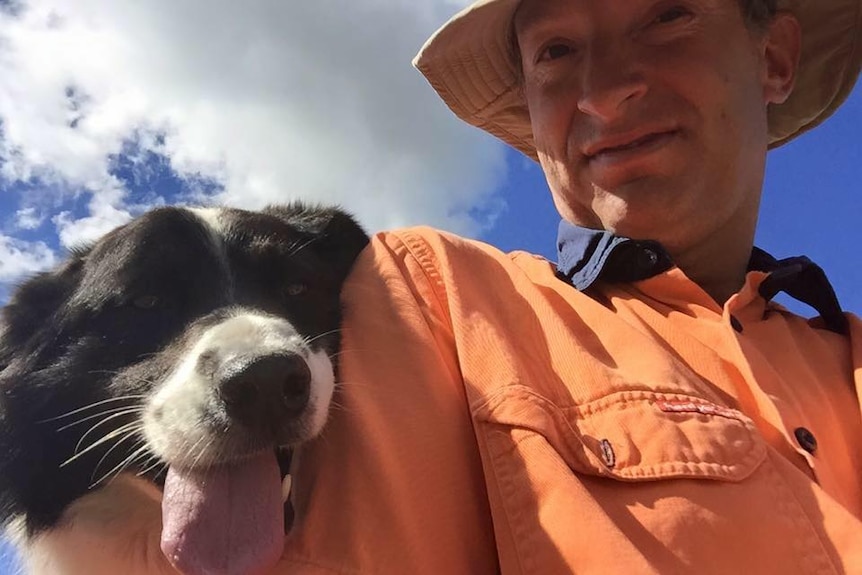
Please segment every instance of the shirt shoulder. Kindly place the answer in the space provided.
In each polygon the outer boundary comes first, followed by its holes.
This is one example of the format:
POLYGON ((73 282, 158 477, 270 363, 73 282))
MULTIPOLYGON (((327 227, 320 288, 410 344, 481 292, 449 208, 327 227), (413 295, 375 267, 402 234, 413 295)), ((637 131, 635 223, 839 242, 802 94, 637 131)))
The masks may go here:
POLYGON ((365 251, 357 262, 357 266, 399 269, 409 278, 419 274, 425 275, 427 280, 439 285, 459 283, 468 284, 489 280, 487 274, 494 276, 527 274, 556 280, 556 265, 542 256, 523 251, 505 252, 487 243, 427 226, 417 226, 380 232, 374 235, 365 251))

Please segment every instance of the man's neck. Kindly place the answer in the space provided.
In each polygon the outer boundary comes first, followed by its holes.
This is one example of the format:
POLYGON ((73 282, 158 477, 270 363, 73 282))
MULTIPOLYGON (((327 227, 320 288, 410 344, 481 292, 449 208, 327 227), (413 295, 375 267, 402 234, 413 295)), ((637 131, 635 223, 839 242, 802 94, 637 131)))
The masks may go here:
POLYGON ((693 247, 680 253, 671 253, 675 264, 685 273, 687 277, 696 283, 720 305, 724 304, 730 297, 739 291, 744 284, 753 245, 753 238, 743 242, 739 237, 733 242, 710 241, 693 247))

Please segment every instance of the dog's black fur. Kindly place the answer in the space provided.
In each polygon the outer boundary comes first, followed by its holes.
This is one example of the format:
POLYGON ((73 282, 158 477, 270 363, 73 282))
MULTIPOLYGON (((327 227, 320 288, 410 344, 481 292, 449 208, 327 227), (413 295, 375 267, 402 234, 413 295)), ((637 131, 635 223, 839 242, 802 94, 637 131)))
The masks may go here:
MULTIPOLYGON (((37 275, 19 287, 3 310, 0 322, 0 524, 22 516, 29 536, 55 526, 70 503, 107 481, 125 461, 124 470, 140 474, 159 484, 164 478, 165 464, 141 442, 141 437, 119 434, 86 452, 86 448, 140 417, 140 405, 175 366, 178 357, 200 333, 240 308, 287 320, 314 347, 334 357, 339 346, 340 288, 358 254, 369 240, 351 217, 339 210, 296 203, 253 212, 221 208, 218 234, 199 214, 183 208, 158 208, 115 230, 87 248, 78 249, 57 269, 37 275)), ((291 432, 260 427, 258 440, 278 443, 291 440, 291 432)))

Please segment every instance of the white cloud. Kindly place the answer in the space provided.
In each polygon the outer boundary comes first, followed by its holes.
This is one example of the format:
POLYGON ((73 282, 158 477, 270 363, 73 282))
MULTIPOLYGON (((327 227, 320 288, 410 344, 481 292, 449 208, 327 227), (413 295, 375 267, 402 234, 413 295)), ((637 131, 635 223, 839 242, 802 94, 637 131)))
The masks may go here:
POLYGON ((0 235, 0 285, 6 282, 10 282, 23 276, 47 269, 55 264, 55 255, 49 247, 42 242, 25 242, 8 236, 0 235))
POLYGON ((69 212, 62 212, 56 215, 52 220, 56 226, 61 244, 68 247, 73 247, 86 244, 96 239, 114 228, 127 222, 132 216, 129 211, 115 207, 121 203, 123 195, 122 190, 114 189, 112 194, 110 189, 105 189, 99 194, 94 194, 89 204, 89 215, 81 218, 73 218, 69 212))
POLYGON ((34 230, 41 226, 44 221, 44 216, 33 207, 26 207, 16 211, 15 225, 20 229, 29 230, 34 230))
POLYGON ((410 64, 411 58, 434 28, 463 3, 450 0, 319 0, 312 2, 206 0, 129 2, 110 0, 30 0, 18 18, 0 14, 0 115, 4 134, 0 147, 0 171, 7 180, 26 180, 34 176, 76 192, 92 190, 86 216, 73 217, 71 212, 50 215, 63 245, 73 245, 126 220, 134 211, 127 193, 109 172, 110 155, 120 152, 123 141, 138 134, 142 146, 164 152, 178 172, 216 178, 224 187, 218 201, 251 208, 299 197, 336 202, 355 212, 371 230, 422 222, 473 235, 490 224, 501 201, 492 195, 505 176, 504 148, 474 129, 457 123, 410 64), (156 144, 156 133, 164 133, 164 142, 156 144), (473 213, 489 214, 478 221, 473 213))

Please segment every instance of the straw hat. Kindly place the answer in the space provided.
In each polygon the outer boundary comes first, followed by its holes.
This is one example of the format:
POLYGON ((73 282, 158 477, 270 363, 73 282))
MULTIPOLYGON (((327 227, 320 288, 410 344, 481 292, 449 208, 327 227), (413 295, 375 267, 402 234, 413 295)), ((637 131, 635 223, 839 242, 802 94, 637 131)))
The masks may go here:
MULTIPOLYGON (((518 86, 518 69, 512 52, 511 31, 512 18, 520 0, 479 0, 453 17, 428 40, 413 62, 449 107, 459 118, 496 136, 532 158, 537 159, 528 112, 518 86)), ((790 98, 783 104, 769 106, 770 147, 779 146, 822 122, 836 110, 851 92, 862 67, 862 0, 779 0, 779 8, 792 11, 799 20, 802 30, 802 52, 796 85, 790 98)))

